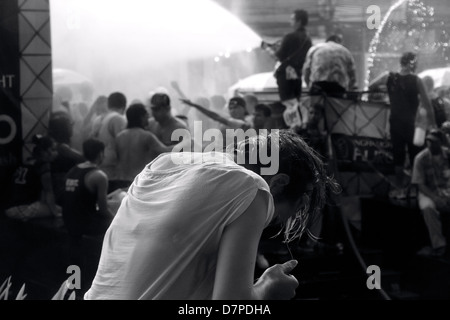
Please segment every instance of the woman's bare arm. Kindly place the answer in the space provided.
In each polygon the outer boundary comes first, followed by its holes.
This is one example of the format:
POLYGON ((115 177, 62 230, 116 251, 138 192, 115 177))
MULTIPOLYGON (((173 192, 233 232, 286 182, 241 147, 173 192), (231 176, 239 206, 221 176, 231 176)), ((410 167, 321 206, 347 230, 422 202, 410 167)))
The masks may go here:
POLYGON ((293 265, 276 265, 266 270, 258 282, 254 285, 254 272, 257 252, 260 239, 265 223, 267 208, 267 196, 266 198, 263 191, 258 191, 257 195, 245 212, 225 229, 220 244, 213 295, 213 299, 223 300, 274 299, 287 299, 292 298, 295 294, 295 289, 298 284, 297 280, 292 276, 287 274, 295 267, 295 262, 288 262, 293 265))

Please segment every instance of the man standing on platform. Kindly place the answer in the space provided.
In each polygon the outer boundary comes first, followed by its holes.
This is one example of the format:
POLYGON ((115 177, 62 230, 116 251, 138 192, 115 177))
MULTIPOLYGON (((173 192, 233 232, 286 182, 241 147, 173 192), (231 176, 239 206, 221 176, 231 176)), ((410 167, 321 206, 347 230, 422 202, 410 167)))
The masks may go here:
POLYGON ((276 80, 278 86, 280 99, 284 105, 288 107, 292 105, 297 105, 301 95, 302 85, 302 69, 308 51, 312 45, 312 42, 306 31, 305 27, 307 26, 309 18, 307 11, 303 10, 296 10, 292 15, 291 25, 293 26, 294 30, 283 37, 280 47, 275 54, 280 64, 275 73, 276 80))

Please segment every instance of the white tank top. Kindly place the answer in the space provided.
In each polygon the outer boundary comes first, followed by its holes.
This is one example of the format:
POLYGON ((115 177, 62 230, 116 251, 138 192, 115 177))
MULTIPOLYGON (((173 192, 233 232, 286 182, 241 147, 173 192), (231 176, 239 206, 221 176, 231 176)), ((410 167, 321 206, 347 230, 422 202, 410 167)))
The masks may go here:
POLYGON ((167 153, 159 156, 145 168, 135 179, 121 205, 110 227, 105 234, 99 266, 93 284, 85 295, 84 299, 163 299, 168 300, 211 299, 219 244, 224 228, 242 214, 249 206, 260 189, 266 191, 268 207, 266 213, 266 227, 271 220, 274 212, 273 200, 269 187, 263 178, 235 163, 229 155, 222 153, 167 153))

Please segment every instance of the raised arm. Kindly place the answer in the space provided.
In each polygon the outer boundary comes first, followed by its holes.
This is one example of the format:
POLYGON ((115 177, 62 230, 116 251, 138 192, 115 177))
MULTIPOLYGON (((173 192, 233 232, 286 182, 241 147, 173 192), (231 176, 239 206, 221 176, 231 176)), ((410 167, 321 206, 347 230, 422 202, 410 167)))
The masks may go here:
POLYGON ((226 125, 229 126, 230 124, 227 118, 224 117, 213 111, 207 109, 199 105, 194 103, 191 101, 187 99, 180 99, 183 103, 187 105, 195 108, 210 118, 216 121, 226 125))
POLYGON ((426 109, 427 113, 429 128, 434 128, 436 127, 436 123, 434 111, 431 102, 424 84, 421 78, 417 76, 417 84, 419 91, 421 101, 422 105, 426 109))

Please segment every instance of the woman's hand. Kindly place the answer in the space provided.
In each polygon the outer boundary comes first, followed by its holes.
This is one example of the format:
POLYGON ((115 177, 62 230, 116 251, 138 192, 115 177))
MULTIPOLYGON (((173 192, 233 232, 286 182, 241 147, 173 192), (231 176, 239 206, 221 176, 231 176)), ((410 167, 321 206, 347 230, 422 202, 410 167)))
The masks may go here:
POLYGON ((298 262, 295 260, 291 260, 281 264, 277 264, 267 269, 258 280, 254 286, 258 296, 265 300, 289 300, 295 296, 295 291, 299 284, 297 280, 290 272, 297 266, 298 262))

